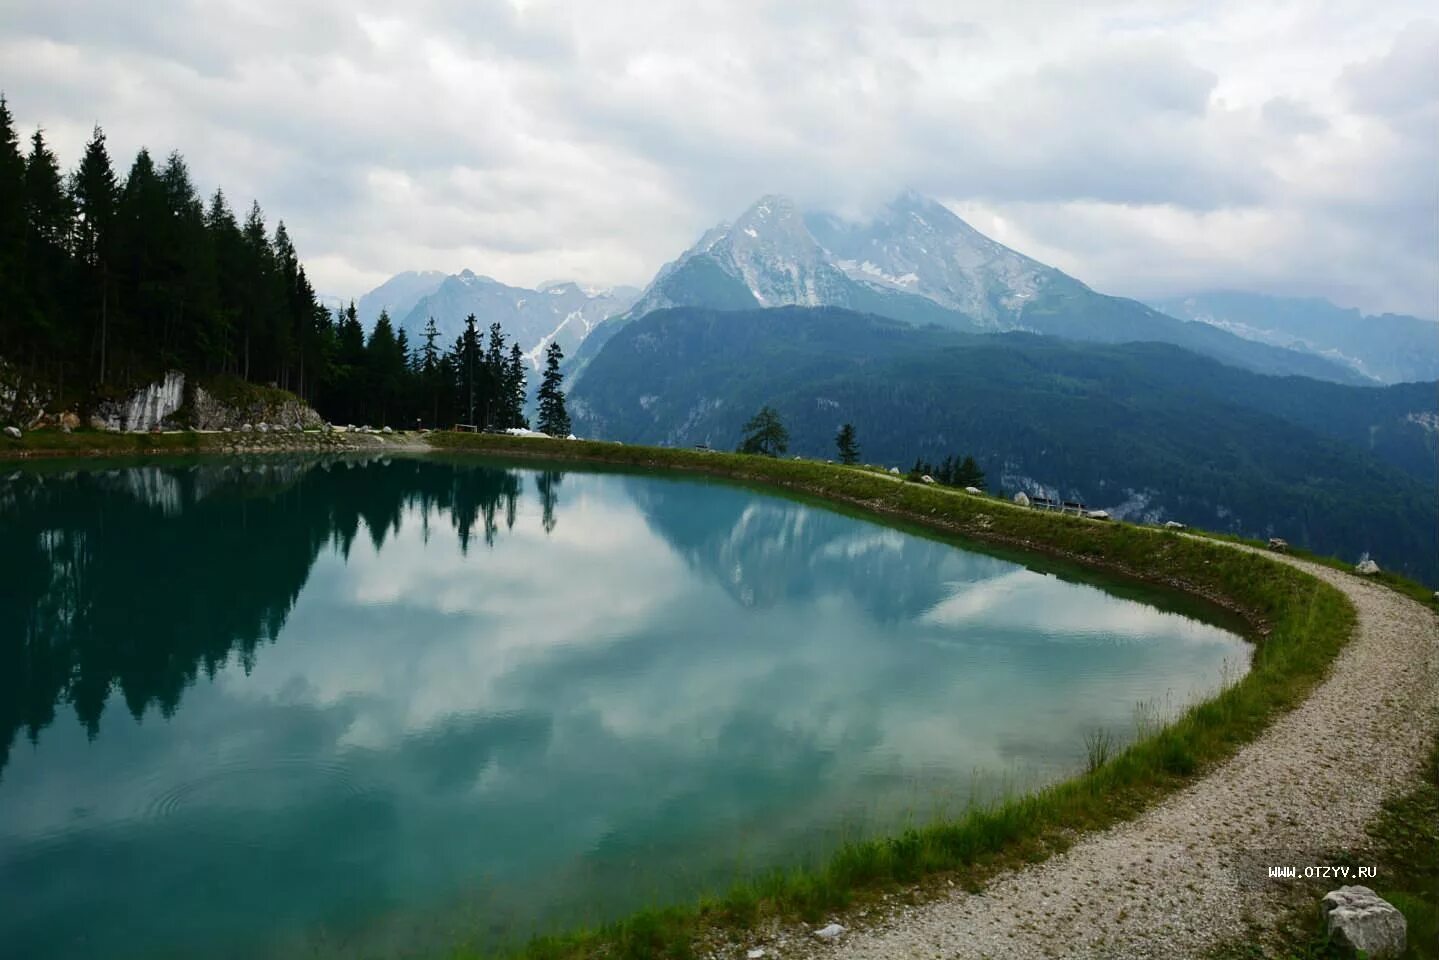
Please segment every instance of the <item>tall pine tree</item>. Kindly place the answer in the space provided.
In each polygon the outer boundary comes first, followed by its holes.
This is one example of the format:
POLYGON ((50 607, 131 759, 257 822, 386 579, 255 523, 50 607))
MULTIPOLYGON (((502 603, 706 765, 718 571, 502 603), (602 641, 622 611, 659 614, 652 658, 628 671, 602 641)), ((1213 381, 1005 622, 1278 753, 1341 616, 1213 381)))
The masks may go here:
POLYGON ((841 463, 848 465, 853 465, 859 461, 860 454, 856 439, 856 432, 852 423, 845 423, 841 428, 836 437, 836 445, 841 463))
POLYGON ((45 360, 63 352, 68 331, 64 325, 70 267, 69 240, 72 218, 71 205, 63 184, 58 160, 45 143, 42 131, 37 130, 31 140, 31 149, 24 168, 25 237, 24 267, 29 277, 28 317, 19 359, 32 371, 41 372, 45 360))
POLYGON ((546 365, 538 395, 538 430, 551 436, 563 438, 571 434, 571 423, 566 407, 566 396, 562 389, 564 377, 560 369, 563 353, 558 341, 551 341, 546 351, 546 365))
POLYGON ((15 357, 20 348, 22 332, 30 317, 27 273, 25 269, 26 229, 26 206, 25 161, 21 151, 12 113, 4 95, 0 93, 0 354, 15 357))
POLYGON ((94 318, 94 351, 98 358, 98 381, 103 387, 108 377, 109 318, 111 291, 111 258, 114 252, 114 230, 119 193, 102 129, 96 125, 72 182, 71 192, 76 206, 75 247, 83 274, 81 286, 86 295, 82 300, 84 311, 94 318))

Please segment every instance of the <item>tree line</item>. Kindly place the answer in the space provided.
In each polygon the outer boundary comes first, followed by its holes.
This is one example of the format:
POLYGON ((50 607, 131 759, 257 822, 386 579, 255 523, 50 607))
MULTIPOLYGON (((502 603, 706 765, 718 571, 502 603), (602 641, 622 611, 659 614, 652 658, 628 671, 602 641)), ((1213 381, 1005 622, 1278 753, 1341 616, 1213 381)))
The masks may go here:
MULTIPOLYGON (((160 163, 143 147, 122 177, 111 160, 104 131, 96 126, 75 169, 66 174, 39 128, 22 149, 8 101, 0 94, 0 362, 18 384, 34 384, 51 397, 49 409, 88 408, 101 399, 119 397, 175 368, 200 379, 228 376, 290 390, 333 421, 403 426, 466 423, 495 428, 525 426, 526 358, 495 323, 484 336, 474 315, 453 343, 442 344, 432 319, 416 344, 385 315, 367 335, 352 304, 334 312, 318 299, 282 220, 271 230, 257 201, 239 218, 221 189, 202 201, 183 155, 174 150, 160 163)), ((546 357, 544 424, 568 434, 558 344, 551 344, 546 357)))
MULTIPOLYGON (((790 436, 777 410, 765 404, 742 428, 742 439, 737 449, 739 453, 777 457, 787 452, 790 436)), ((972 456, 950 455, 937 465, 918 457, 907 475, 910 480, 918 480, 926 476, 938 483, 951 486, 985 488, 985 475, 972 456)), ((844 465, 853 465, 860 462, 861 453, 856 429, 852 423, 845 422, 834 438, 838 460, 844 465)))

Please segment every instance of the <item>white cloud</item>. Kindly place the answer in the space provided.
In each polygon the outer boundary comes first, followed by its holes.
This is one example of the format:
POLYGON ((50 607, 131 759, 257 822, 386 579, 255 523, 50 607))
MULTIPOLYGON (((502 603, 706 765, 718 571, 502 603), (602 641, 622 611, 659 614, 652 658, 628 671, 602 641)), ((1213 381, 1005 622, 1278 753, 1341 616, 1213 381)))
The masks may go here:
POLYGON ((910 185, 1009 225, 1006 240, 1108 292, 1156 296, 1214 285, 1326 294, 1348 305, 1439 315, 1435 169, 1439 164, 1439 31, 1426 4, 1404 0, 1359 4, 1026 3, 962 18, 947 4, 850 1, 823 5, 702 2, 683 5, 424 0, 399 9, 373 1, 124 3, 7 3, 0 38, 7 90, 22 125, 43 124, 70 164, 95 121, 103 123, 122 166, 142 142, 159 154, 179 147, 203 185, 223 185, 238 205, 256 196, 273 218, 284 217, 321 290, 352 296, 402 268, 472 269, 527 284, 566 274, 592 283, 641 283, 706 227, 774 190, 852 211, 910 185))

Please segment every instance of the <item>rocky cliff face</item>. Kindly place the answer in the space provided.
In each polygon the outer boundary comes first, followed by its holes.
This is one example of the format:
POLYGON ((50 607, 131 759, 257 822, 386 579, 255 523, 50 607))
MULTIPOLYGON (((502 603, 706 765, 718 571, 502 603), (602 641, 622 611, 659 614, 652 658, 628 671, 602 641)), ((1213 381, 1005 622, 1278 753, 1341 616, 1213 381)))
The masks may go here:
POLYGON ((278 391, 268 391, 250 398, 219 398, 197 385, 191 407, 191 424, 198 429, 212 429, 237 428, 246 423, 255 424, 262 423, 289 428, 318 428, 324 425, 324 419, 305 403, 292 395, 278 391))
POLYGON ((263 423, 286 428, 318 428, 325 422, 312 408, 288 392, 242 385, 218 394, 197 383, 188 388, 185 374, 170 370, 162 380, 149 384, 122 400, 102 402, 92 413, 90 424, 93 428, 123 432, 147 432, 151 430, 190 427, 209 430, 237 429, 243 425, 263 423))
POLYGON ((98 405, 92 417, 92 427, 116 431, 141 432, 163 427, 183 407, 185 378, 179 371, 169 371, 161 381, 149 384, 137 391, 124 401, 108 401, 98 405))

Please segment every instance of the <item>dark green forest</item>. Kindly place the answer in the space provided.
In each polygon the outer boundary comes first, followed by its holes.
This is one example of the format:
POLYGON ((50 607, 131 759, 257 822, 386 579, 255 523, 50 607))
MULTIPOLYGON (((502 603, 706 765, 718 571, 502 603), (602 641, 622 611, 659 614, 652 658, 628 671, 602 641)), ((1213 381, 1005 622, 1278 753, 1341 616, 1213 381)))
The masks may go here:
POLYGON ((678 307, 653 313, 621 329, 589 366, 572 391, 579 431, 635 443, 735 447, 755 409, 774 407, 789 433, 789 451, 822 459, 834 456, 836 430, 852 422, 866 462, 907 469, 917 458, 934 464, 957 452, 972 455, 992 491, 1012 493, 1028 482, 1098 509, 1129 505, 1127 514, 1256 536, 1274 536, 1355 562, 1367 550, 1381 565, 1439 583, 1436 436, 1409 416, 1435 409, 1435 384, 1361 387, 1250 373, 1164 343, 1093 344, 1027 334, 967 335, 828 307, 725 312, 678 307))
POLYGON ((88 410, 100 401, 123 396, 174 368, 200 380, 227 376, 290 390, 334 422, 402 426, 468 423, 502 428, 522 425, 527 362, 496 324, 485 335, 474 316, 453 343, 441 343, 432 325, 416 345, 385 316, 366 334, 353 307, 334 313, 319 301, 282 220, 270 228, 257 201, 239 216, 221 188, 203 200, 183 156, 173 151, 161 161, 142 148, 124 172, 113 163, 103 130, 96 127, 76 168, 66 173, 39 128, 22 145, 8 103, 0 96, 0 372, 15 386, 33 385, 50 400, 47 408, 88 410))

